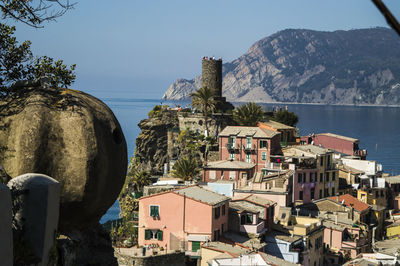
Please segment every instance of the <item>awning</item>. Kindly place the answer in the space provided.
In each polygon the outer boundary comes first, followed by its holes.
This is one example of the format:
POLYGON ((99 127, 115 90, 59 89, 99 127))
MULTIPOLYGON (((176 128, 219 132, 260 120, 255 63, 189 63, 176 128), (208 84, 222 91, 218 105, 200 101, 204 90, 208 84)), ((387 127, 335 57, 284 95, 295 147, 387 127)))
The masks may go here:
POLYGON ((210 241, 210 236, 208 235, 188 235, 187 237, 187 241, 194 241, 205 242, 210 241))

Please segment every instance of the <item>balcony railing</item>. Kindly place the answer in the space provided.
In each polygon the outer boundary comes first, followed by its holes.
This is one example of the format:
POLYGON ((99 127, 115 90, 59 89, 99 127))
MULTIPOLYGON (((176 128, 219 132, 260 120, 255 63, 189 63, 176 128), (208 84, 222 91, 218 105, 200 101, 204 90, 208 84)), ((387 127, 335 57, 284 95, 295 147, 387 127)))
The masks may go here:
POLYGON ((240 225, 240 232, 242 232, 250 234, 257 234, 257 235, 262 233, 265 232, 266 229, 264 227, 264 221, 259 222, 261 223, 255 224, 250 224, 240 225))

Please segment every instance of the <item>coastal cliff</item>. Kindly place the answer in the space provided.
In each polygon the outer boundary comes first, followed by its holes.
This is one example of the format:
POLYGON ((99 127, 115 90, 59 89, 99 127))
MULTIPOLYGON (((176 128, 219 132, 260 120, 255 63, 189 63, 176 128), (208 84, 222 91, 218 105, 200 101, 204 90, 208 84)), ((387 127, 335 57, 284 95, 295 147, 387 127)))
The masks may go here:
MULTIPOLYGON (((248 51, 237 59, 223 64, 223 95, 228 101, 237 102, 255 101, 260 102, 314 103, 329 104, 372 105, 400 105, 400 49, 400 39, 392 30, 385 28, 372 28, 344 31, 327 32, 299 29, 290 29, 281 31, 260 40, 253 44, 248 51)), ((189 95, 201 86, 201 78, 198 76, 191 80, 179 79, 172 84, 164 94, 163 99, 172 100, 181 100, 188 99, 189 95)))

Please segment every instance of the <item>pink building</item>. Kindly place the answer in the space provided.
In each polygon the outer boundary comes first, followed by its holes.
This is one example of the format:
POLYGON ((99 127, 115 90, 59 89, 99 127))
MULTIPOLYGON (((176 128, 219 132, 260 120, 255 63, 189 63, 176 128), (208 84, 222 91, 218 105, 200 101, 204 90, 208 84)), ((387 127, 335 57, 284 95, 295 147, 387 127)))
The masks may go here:
POLYGON ((339 135, 330 133, 322 133, 320 134, 314 134, 306 136, 301 137, 301 142, 308 144, 312 144, 318 146, 320 145, 326 148, 331 149, 346 154, 354 156, 358 156, 362 159, 366 159, 367 154, 367 150, 359 150, 359 140, 357 139, 339 135))
POLYGON ((265 166, 266 162, 270 162, 271 155, 281 155, 280 137, 280 133, 278 132, 258 127, 228 126, 219 134, 219 146, 220 160, 235 160, 256 164, 255 171, 260 172, 265 166))
POLYGON ((255 235, 259 236, 264 234, 268 231, 271 231, 274 219, 274 210, 276 203, 270 200, 252 194, 241 198, 236 198, 232 200, 229 204, 229 229, 233 231, 244 233, 248 235, 255 235))
POLYGON ((228 160, 221 161, 217 161, 209 162, 203 167, 203 182, 213 182, 217 180, 225 180, 234 181, 236 188, 242 187, 247 185, 248 180, 252 178, 255 172, 255 164, 240 161, 228 160))
POLYGON ((183 188, 151 195, 139 199, 138 245, 147 245, 154 244, 169 250, 183 250, 197 252, 200 248, 201 243, 218 240, 223 233, 228 230, 228 205, 230 198, 202 188, 198 186, 191 186, 183 188))

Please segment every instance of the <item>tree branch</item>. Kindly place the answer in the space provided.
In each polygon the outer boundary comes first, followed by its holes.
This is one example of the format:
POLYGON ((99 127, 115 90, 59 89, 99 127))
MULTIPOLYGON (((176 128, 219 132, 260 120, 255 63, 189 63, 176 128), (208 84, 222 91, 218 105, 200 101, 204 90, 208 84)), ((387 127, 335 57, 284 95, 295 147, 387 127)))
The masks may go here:
POLYGON ((372 0, 372 1, 385 18, 388 24, 396 31, 399 36, 400 34, 400 25, 399 23, 386 6, 381 0, 372 0))

